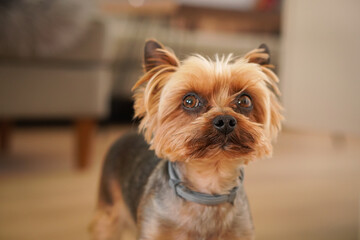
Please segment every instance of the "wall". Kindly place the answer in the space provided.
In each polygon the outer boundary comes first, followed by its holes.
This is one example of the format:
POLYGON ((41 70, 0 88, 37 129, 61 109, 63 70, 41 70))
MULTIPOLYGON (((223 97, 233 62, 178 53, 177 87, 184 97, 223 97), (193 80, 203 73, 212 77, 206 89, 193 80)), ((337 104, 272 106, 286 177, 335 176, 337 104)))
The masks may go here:
POLYGON ((305 1, 295 0, 293 1, 284 1, 283 14, 281 61, 281 71, 280 76, 282 80, 283 99, 286 110, 286 126, 290 128, 360 135, 360 78, 359 74, 360 42, 360 1, 356 0, 340 1, 329 1, 325 0, 305 1))

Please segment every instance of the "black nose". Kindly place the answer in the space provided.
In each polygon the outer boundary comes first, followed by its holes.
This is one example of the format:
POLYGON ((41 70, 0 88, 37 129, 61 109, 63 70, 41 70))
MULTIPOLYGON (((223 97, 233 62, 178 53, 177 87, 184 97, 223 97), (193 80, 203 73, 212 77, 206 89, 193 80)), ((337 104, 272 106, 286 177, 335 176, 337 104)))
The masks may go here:
POLYGON ((214 128, 224 134, 228 134, 232 132, 234 129, 237 123, 236 119, 233 117, 229 115, 218 115, 220 116, 215 117, 213 121, 213 124, 214 128))

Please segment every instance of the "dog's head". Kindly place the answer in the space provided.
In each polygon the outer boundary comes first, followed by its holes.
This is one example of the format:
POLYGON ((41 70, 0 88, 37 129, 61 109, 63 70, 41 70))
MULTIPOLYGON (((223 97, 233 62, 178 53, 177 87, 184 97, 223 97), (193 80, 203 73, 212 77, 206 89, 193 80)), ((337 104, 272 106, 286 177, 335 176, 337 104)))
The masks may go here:
POLYGON ((266 46, 262 45, 241 58, 225 57, 217 57, 214 61, 198 55, 189 57, 180 63, 174 54, 159 43, 153 40, 148 40, 145 46, 144 65, 145 73, 133 88, 135 101, 135 116, 141 118, 140 128, 143 132, 147 141, 159 157, 174 161, 198 161, 216 159, 220 159, 245 163, 253 159, 271 155, 272 149, 271 140, 275 138, 281 126, 281 108, 277 97, 280 93, 276 85, 278 78, 271 70, 269 51, 266 46))

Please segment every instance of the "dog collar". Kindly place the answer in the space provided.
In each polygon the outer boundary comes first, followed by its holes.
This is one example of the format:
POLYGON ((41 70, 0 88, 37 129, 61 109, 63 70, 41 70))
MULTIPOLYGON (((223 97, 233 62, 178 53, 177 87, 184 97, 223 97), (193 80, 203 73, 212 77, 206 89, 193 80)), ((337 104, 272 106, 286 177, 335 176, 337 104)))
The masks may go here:
MULTIPOLYGON (((168 161, 167 166, 168 164, 168 171, 170 179, 169 180, 169 184, 174 191, 175 191, 176 195, 188 201, 194 202, 199 204, 208 205, 216 205, 224 203, 229 203, 233 204, 237 193, 238 187, 231 189, 229 194, 225 194, 221 195, 215 194, 216 195, 202 193, 190 190, 186 187, 180 179, 175 167, 175 163, 168 161)), ((241 183, 243 182, 244 174, 243 168, 240 169, 240 174, 239 178, 241 183)))

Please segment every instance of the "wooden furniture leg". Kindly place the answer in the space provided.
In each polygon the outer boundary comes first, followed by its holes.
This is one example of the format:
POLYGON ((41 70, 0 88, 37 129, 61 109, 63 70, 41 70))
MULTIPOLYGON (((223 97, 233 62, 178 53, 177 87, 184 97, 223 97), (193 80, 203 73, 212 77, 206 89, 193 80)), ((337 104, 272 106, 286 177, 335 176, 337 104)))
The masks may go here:
POLYGON ((76 157, 76 165, 77 169, 81 169, 79 170, 86 169, 90 164, 90 157, 92 145, 94 130, 95 130, 96 122, 94 119, 90 119, 85 118, 81 119, 77 119, 75 123, 76 139, 76 157))
POLYGON ((11 131, 12 126, 11 121, 2 119, 1 121, 0 119, 0 152, 3 153, 7 153, 10 149, 11 131))

